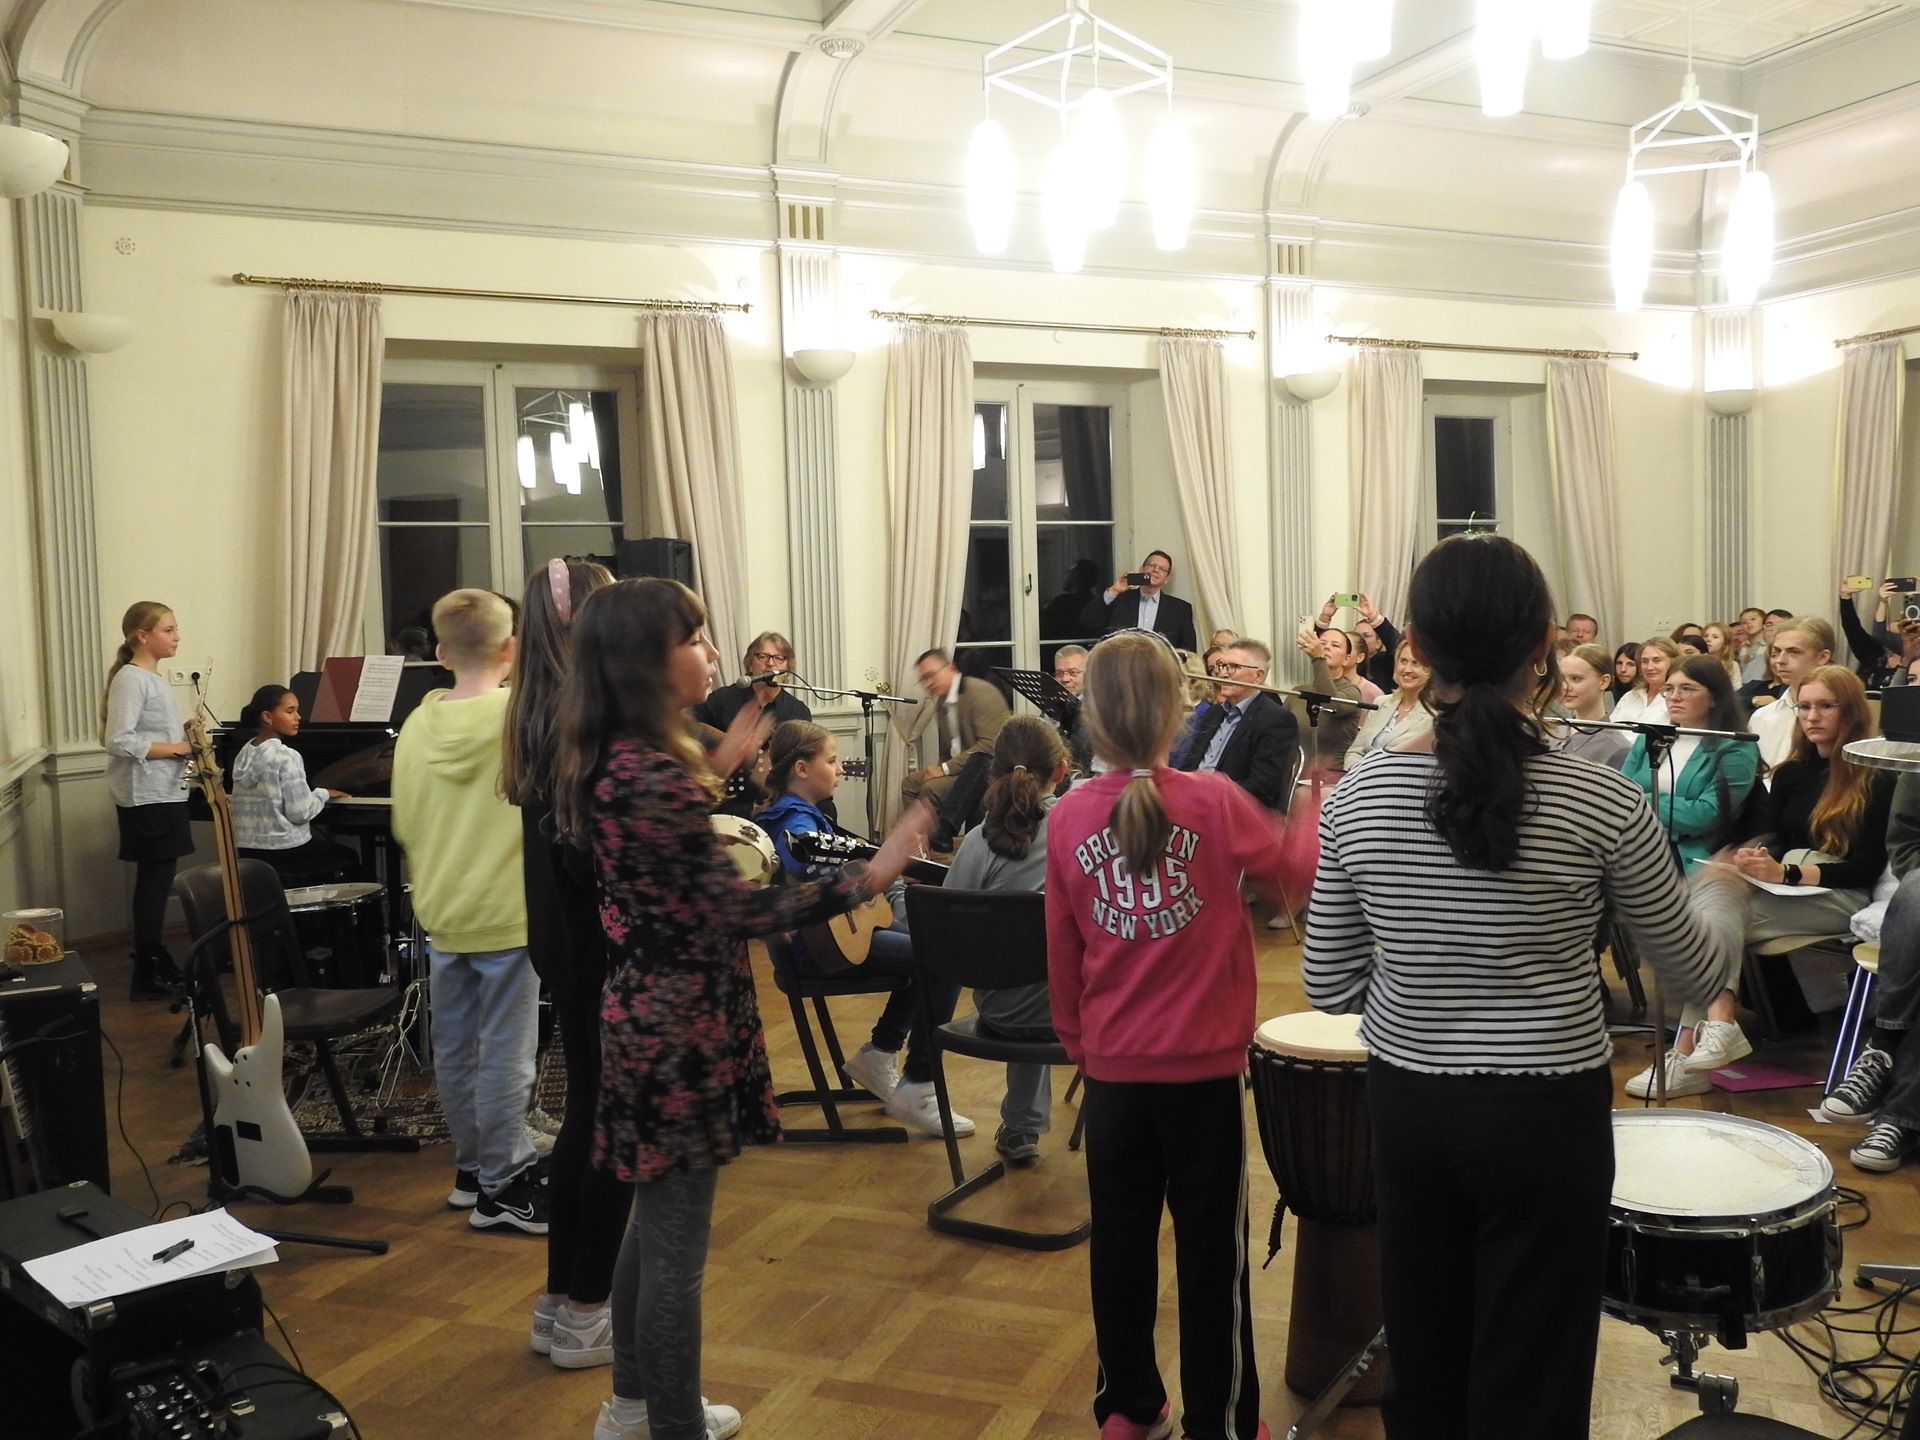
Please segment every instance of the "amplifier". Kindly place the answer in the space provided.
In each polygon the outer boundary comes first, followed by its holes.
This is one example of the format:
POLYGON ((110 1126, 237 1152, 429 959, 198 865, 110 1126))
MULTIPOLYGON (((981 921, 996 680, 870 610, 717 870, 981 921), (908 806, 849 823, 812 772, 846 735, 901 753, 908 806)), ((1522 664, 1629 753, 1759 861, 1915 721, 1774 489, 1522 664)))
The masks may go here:
POLYGON ((263 1312, 258 1283, 247 1270, 201 1275, 78 1308, 61 1304, 26 1273, 25 1262, 103 1237, 151 1225, 150 1217, 119 1202, 93 1183, 77 1182, 0 1203, 0 1356, 6 1356, 6 1433, 11 1437, 39 1435, 70 1437, 83 1425, 115 1413, 116 1400, 111 1374, 122 1366, 143 1364, 177 1350, 259 1329, 263 1312))
POLYGON ((621 579, 656 577, 673 579, 692 588, 695 584, 695 570, 692 543, 683 540, 661 537, 651 537, 639 540, 620 539, 617 543, 617 577, 621 579))
MULTIPOLYGON (((79 955, 71 953, 46 965, 12 967, 12 978, 0 978, 0 1025, 14 1049, 13 1071, 20 1079, 22 1106, 28 1110, 47 1157, 47 1181, 54 1186, 87 1179, 104 1190, 110 1188, 98 989, 79 955)), ((5 1166, 0 1166, 0 1198, 13 1198, 5 1166)))

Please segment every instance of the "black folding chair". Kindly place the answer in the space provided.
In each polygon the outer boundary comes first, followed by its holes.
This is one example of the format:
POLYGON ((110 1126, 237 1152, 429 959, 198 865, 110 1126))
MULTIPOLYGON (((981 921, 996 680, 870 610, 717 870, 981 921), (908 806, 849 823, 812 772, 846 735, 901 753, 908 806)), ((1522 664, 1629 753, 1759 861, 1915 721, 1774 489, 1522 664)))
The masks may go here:
POLYGON ((799 1143, 906 1143, 909 1132, 898 1126, 845 1126, 838 1111, 839 1103, 873 1102, 873 1097, 846 1078, 845 1057, 827 1005, 829 998, 851 995, 891 994, 909 982, 905 977, 869 973, 858 967, 832 976, 812 975, 799 970, 789 936, 775 935, 765 940, 776 986, 787 997, 795 1030, 812 1079, 812 1089, 777 1092, 775 1101, 780 1107, 818 1105, 825 1120, 825 1128, 782 1128, 787 1141, 799 1143), (805 1002, 811 1001, 838 1085, 830 1084, 805 1002))
MULTIPOLYGON (((1044 894, 1032 891, 966 891, 947 887, 909 886, 906 899, 923 1010, 930 1038, 937 1098, 943 1124, 953 1187, 928 1204, 928 1224, 934 1231, 1034 1250, 1067 1249, 1090 1235, 1090 1218, 1064 1230, 1038 1231, 965 1219, 951 1213, 966 1199, 1005 1176, 1006 1162, 999 1159, 969 1179, 965 1174, 954 1129, 943 1057, 949 1052, 994 1062, 1060 1066, 1073 1064, 1058 1040, 1038 1041, 1006 1039, 983 1031, 976 1014, 936 1025, 932 1011, 933 979, 969 989, 1008 989, 1047 982, 1047 958, 1044 894)), ((1078 1127, 1068 1148, 1078 1148, 1078 1127)))

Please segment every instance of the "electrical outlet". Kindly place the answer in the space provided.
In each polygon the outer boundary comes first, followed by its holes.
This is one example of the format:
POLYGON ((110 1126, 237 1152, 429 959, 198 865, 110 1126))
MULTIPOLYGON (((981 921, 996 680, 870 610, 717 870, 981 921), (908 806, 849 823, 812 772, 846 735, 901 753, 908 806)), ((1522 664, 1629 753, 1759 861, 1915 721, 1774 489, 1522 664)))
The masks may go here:
POLYGON ((189 686, 191 682, 189 667, 181 666, 173 666, 168 669, 167 676, 169 683, 176 686, 189 686))
POLYGON ((1654 632, 1663 635, 1669 633, 1674 627, 1675 622, 1666 618, 1656 618, 1653 623, 1654 632))

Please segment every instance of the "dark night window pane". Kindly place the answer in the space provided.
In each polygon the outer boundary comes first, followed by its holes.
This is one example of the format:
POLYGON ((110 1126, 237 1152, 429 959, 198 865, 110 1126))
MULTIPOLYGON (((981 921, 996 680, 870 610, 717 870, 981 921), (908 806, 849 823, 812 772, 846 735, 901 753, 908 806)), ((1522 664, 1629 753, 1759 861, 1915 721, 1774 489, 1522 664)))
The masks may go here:
MULTIPOLYGON (((1480 522, 1478 528, 1496 528, 1497 507, 1494 462, 1495 422, 1492 418, 1439 416, 1433 418, 1433 439, 1435 462, 1435 513, 1440 522, 1480 522)), ((1455 533, 1442 523, 1441 534, 1455 533)))

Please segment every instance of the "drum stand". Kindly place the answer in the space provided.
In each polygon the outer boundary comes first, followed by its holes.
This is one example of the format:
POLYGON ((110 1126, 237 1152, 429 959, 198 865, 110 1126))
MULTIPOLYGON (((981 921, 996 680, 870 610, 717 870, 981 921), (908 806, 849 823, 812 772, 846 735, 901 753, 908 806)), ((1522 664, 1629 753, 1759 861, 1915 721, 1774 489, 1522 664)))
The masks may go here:
POLYGON ((1693 1391, 1696 1395, 1701 1413, 1707 1415, 1731 1412, 1738 1401, 1739 1383, 1735 1376, 1696 1373, 1693 1367, 1702 1350, 1703 1338, 1694 1332, 1654 1331, 1670 1349, 1659 1363, 1676 1365, 1669 1384, 1674 1388, 1693 1391))
POLYGON ((1387 1332, 1382 1328, 1366 1346, 1352 1358, 1331 1383, 1320 1393, 1286 1433, 1285 1440, 1306 1440, 1339 1405, 1345 1397, 1387 1351, 1387 1332))

